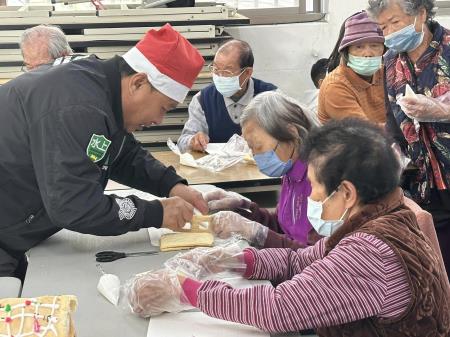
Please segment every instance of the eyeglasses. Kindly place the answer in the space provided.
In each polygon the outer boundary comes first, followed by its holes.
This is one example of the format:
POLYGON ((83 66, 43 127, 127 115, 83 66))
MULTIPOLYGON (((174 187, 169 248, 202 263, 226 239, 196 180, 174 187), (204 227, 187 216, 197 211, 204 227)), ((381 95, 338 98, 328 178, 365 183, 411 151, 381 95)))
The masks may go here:
POLYGON ((27 64, 23 63, 20 70, 22 72, 27 72, 29 71, 28 66, 27 64))
POLYGON ((211 63, 208 67, 209 71, 214 74, 220 76, 227 77, 231 77, 242 74, 247 68, 248 67, 242 68, 241 68, 237 71, 233 72, 229 70, 223 70, 219 69, 212 64, 211 63))

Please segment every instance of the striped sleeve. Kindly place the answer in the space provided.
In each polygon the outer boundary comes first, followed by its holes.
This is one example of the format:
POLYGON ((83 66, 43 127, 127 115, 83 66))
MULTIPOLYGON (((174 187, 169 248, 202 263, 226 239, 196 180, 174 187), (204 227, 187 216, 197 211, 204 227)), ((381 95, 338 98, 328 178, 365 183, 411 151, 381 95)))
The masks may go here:
POLYGON ((296 251, 288 248, 271 248, 260 250, 259 251, 253 248, 250 248, 246 250, 252 253, 254 262, 253 272, 249 275, 248 279, 257 279, 270 280, 278 283, 290 279, 295 275, 301 273, 303 269, 315 261, 324 257, 326 239, 322 239, 313 246, 305 248, 301 248, 296 251), (285 262, 289 260, 289 264, 285 262))
MULTIPOLYGON (((271 286, 260 286, 244 289, 234 289, 222 282, 214 281, 206 281, 198 290, 198 307, 209 316, 254 326, 273 333, 298 331, 342 324, 374 316, 391 318, 406 310, 411 295, 405 272, 398 258, 389 246, 374 236, 360 233, 344 239, 325 257, 312 263, 304 268, 290 280, 284 282, 275 288, 271 286)), ((271 259, 270 270, 267 275, 274 273, 276 266, 271 264, 278 262, 278 269, 287 269, 281 264, 298 264, 291 272, 300 269, 299 257, 294 258, 295 253, 289 253, 285 250, 271 250, 270 254, 265 254, 266 250, 255 252, 257 261, 261 259, 271 259)), ((261 270, 255 271, 254 276, 266 274, 261 270)), ((299 250, 296 255, 301 256, 303 251, 299 250)), ((258 269, 263 263, 257 262, 258 269)))

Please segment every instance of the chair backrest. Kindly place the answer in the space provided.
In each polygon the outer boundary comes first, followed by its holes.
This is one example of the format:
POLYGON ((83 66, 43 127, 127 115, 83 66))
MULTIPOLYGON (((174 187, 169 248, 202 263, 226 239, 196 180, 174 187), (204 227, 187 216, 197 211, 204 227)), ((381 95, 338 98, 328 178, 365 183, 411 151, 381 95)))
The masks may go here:
POLYGON ((418 223, 420 228, 424 234, 430 241, 433 249, 437 254, 444 271, 446 271, 442 256, 442 255, 437 237, 432 216, 430 213, 424 210, 416 203, 412 200, 404 196, 404 201, 406 206, 412 210, 416 216, 418 223))

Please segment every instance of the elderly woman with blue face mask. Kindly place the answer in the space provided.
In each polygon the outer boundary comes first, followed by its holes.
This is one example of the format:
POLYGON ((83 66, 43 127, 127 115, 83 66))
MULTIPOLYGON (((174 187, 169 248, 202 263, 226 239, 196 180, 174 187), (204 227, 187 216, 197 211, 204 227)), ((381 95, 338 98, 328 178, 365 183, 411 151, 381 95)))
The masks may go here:
POLYGON ((390 109, 387 115, 387 127, 417 169, 404 186, 420 206, 432 214, 447 271, 450 272, 450 32, 433 19, 434 15, 435 0, 370 0, 368 10, 369 14, 378 22, 385 36, 385 43, 389 50, 385 56, 387 98, 387 105, 390 109))
POLYGON ((254 98, 244 111, 241 117, 242 133, 253 153, 256 162, 261 172, 271 177, 283 177, 281 191, 276 212, 272 213, 256 204, 243 199, 234 193, 218 189, 209 193, 204 196, 208 203, 210 210, 232 209, 236 212, 224 211, 214 214, 212 223, 215 233, 221 237, 226 238, 233 234, 240 234, 252 244, 259 247, 284 247, 299 248, 315 243, 320 237, 310 224, 306 216, 307 200, 311 190, 310 183, 307 178, 307 167, 299 158, 299 151, 301 143, 306 136, 311 124, 304 111, 294 100, 279 92, 270 91, 260 94, 254 98))
POLYGON ((385 121, 385 109, 382 62, 382 56, 384 52, 384 38, 379 27, 373 20, 369 19, 366 12, 362 11, 351 16, 345 21, 343 35, 335 49, 339 52, 341 60, 339 66, 326 76, 320 88, 318 110, 318 117, 321 123, 325 123, 331 120, 337 120, 349 117, 353 117, 368 120, 382 125, 385 121))

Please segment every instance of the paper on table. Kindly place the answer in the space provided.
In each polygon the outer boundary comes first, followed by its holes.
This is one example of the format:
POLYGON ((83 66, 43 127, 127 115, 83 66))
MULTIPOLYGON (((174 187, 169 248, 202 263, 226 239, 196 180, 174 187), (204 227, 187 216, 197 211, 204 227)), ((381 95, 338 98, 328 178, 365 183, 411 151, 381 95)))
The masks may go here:
POLYGON ((100 278, 97 286, 97 290, 110 302, 114 305, 117 306, 119 300, 120 292, 120 280, 117 275, 111 274, 103 274, 100 278))
POLYGON ((172 152, 179 156, 180 160, 180 164, 193 167, 206 169, 213 172, 219 172, 240 162, 247 160, 252 160, 251 151, 244 138, 236 134, 235 133, 226 144, 217 143, 208 145, 211 153, 197 160, 189 153, 181 154, 179 148, 175 145, 171 139, 168 139, 167 144, 172 152))
POLYGON ((176 314, 164 314, 150 319, 148 330, 147 337, 189 337, 193 336, 198 337, 228 337, 232 336, 247 337, 269 337, 270 335, 256 328, 245 325, 212 318, 201 312, 183 312, 176 314))
POLYGON ((209 143, 208 145, 207 143, 206 152, 209 154, 223 154, 224 152, 224 150, 223 149, 226 144, 227 143, 209 143))
POLYGON ((167 144, 170 150, 179 156, 180 160, 180 164, 187 166, 194 167, 198 167, 198 165, 196 161, 193 156, 189 153, 183 153, 182 155, 177 145, 175 145, 171 139, 168 139, 167 144))
MULTIPOLYGON (((209 143, 206 148, 206 152, 209 154, 214 155, 212 154, 223 156, 230 156, 230 152, 225 151, 224 148, 227 144, 228 143, 209 143)), ((252 164, 256 164, 252 155, 251 152, 247 152, 249 153, 234 153, 239 156, 243 156, 243 160, 245 163, 252 164)))

